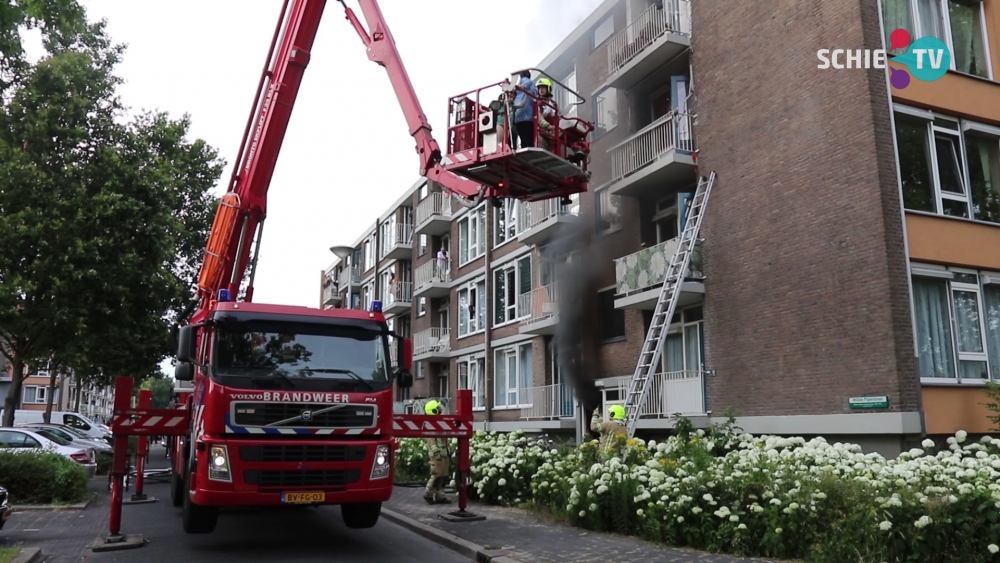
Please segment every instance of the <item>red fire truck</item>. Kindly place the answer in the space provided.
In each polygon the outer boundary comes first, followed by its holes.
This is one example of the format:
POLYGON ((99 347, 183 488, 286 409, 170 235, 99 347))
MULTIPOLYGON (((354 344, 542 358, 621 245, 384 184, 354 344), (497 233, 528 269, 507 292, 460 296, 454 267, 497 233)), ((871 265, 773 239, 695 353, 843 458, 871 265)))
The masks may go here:
MULTIPOLYGON (((174 416, 163 416, 163 412, 116 406, 116 442, 123 445, 125 434, 173 434, 172 502, 183 507, 183 527, 188 534, 214 531, 220 506, 299 504, 339 504, 347 527, 373 527, 392 491, 394 437, 402 436, 471 435, 471 406, 466 419, 446 422, 419 415, 393 415, 393 386, 410 387, 411 341, 389 331, 378 301, 367 311, 343 309, 328 310, 252 303, 253 283, 266 208, 267 192, 326 0, 285 0, 227 192, 220 200, 198 279, 199 302, 187 325, 178 329, 176 380, 195 382, 174 416), (241 299, 237 297, 246 273, 249 280, 241 299)), ((512 197, 531 201, 553 197, 564 198, 587 189, 588 136, 594 126, 578 117, 562 117, 537 127, 535 146, 516 148, 511 131, 495 127, 497 111, 518 96, 541 108, 554 102, 536 97, 509 79, 451 98, 447 148, 442 152, 434 138, 376 0, 359 0, 368 29, 345 4, 345 15, 362 39, 371 60, 385 67, 417 147, 421 174, 448 189, 469 207, 487 198, 512 197)), ((561 99, 583 98, 565 87, 561 99)), ((118 522, 112 514, 112 536, 118 538, 118 522)), ((124 462, 116 460, 116 472, 124 471, 124 462)))

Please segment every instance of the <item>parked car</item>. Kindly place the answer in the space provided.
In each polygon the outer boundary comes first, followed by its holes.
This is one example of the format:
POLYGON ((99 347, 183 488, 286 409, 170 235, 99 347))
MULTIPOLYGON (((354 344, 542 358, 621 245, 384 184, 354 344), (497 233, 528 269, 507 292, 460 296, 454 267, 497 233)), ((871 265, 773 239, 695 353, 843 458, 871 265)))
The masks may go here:
POLYGON ((12 511, 12 509, 8 503, 8 493, 5 487, 0 486, 0 530, 2 530, 12 511))
MULTIPOLYGON (((91 438, 105 440, 110 444, 112 440, 111 432, 102 428, 98 424, 87 417, 78 413, 52 410, 49 423, 68 426, 77 429, 91 438)), ((38 410, 15 410, 14 424, 39 424, 44 423, 44 411, 38 410)), ((2 410, 0 410, 0 416, 2 416, 2 410)))
POLYGON ((53 433, 42 430, 32 430, 21 428, 0 427, 0 451, 15 453, 26 451, 46 450, 63 456, 79 463, 86 469, 89 478, 96 474, 96 455, 93 448, 84 448, 72 445, 72 442, 63 439, 53 433))
POLYGON ((79 447, 86 448, 92 448, 99 455, 105 455, 109 456, 113 454, 113 448, 105 441, 87 437, 84 433, 67 426, 54 424, 19 424, 15 427, 39 430, 44 429, 55 434, 60 437, 71 442, 79 447))

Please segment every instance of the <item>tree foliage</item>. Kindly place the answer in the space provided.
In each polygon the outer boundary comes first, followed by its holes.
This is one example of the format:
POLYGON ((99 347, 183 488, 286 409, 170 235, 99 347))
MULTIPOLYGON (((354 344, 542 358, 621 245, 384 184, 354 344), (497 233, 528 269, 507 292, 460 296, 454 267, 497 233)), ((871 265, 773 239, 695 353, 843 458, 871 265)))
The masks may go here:
POLYGON ((150 390, 152 393, 150 408, 168 408, 173 400, 174 379, 160 376, 149 378, 140 385, 140 390, 150 390))
POLYGON ((201 140, 188 140, 189 117, 173 120, 163 113, 145 112, 126 122, 125 108, 114 92, 121 80, 112 72, 125 50, 105 36, 104 22, 89 24, 80 5, 71 0, 27 0, 0 7, 0 42, 15 55, 0 68, 5 81, 0 116, 0 246, 6 250, 0 254, 0 345, 14 367, 14 378, 7 400, 5 418, 14 416, 25 362, 53 361, 72 370, 83 383, 109 384, 115 375, 132 375, 140 379, 157 372, 157 364, 168 354, 169 324, 192 296, 194 278, 215 205, 208 191, 216 182, 223 167, 216 150, 201 140), (13 29, 42 26, 47 53, 36 63, 28 64, 13 29))

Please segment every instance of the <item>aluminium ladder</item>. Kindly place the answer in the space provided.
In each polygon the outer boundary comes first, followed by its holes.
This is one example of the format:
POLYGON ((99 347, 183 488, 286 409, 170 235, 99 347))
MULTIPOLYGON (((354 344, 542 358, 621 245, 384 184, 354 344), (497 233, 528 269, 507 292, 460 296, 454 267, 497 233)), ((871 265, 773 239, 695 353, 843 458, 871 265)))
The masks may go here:
POLYGON ((654 368, 660 362, 669 325, 679 300, 680 286, 689 267, 691 257, 701 226, 704 208, 717 175, 713 171, 709 177, 700 177, 695 193, 691 199, 684 226, 677 249, 671 259, 635 371, 630 380, 625 403, 627 435, 632 438, 649 389, 654 368))

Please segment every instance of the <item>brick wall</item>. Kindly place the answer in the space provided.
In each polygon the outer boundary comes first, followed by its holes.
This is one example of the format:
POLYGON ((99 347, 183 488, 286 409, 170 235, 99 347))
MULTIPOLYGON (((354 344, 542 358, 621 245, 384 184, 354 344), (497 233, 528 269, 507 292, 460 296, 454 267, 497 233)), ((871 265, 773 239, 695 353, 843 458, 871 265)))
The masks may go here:
POLYGON ((820 48, 881 48, 874 0, 826 3, 779 0, 767 3, 742 2, 739 11, 724 3, 693 2, 693 55, 696 123, 701 173, 716 171, 719 176, 704 220, 706 291, 705 311, 707 367, 719 370, 708 383, 709 408, 718 414, 731 405, 744 415, 848 413, 847 397, 871 393, 890 395, 894 411, 919 409, 910 329, 899 206, 889 131, 885 85, 881 71, 818 70, 814 51, 820 48))

